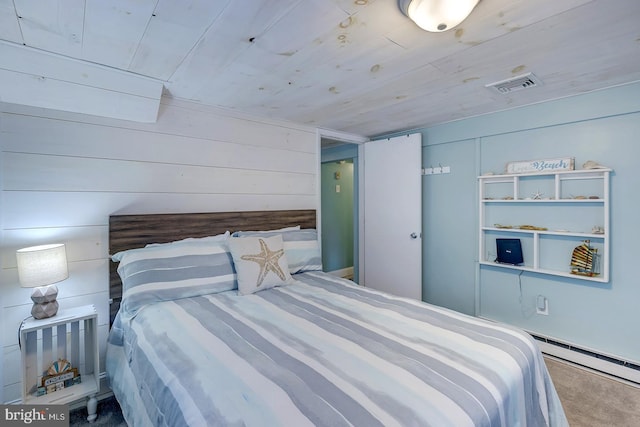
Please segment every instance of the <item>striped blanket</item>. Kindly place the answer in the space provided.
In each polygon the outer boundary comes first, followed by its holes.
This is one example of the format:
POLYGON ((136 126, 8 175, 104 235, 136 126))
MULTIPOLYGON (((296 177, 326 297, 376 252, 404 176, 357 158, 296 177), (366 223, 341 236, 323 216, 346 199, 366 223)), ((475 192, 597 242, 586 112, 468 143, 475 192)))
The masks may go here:
POLYGON ((320 272, 294 274, 294 284, 242 296, 232 291, 159 302, 143 307, 130 319, 119 315, 110 334, 106 361, 109 380, 130 425, 181 426, 369 426, 567 426, 567 421, 534 339, 518 329, 478 319, 431 305, 370 290, 320 272))

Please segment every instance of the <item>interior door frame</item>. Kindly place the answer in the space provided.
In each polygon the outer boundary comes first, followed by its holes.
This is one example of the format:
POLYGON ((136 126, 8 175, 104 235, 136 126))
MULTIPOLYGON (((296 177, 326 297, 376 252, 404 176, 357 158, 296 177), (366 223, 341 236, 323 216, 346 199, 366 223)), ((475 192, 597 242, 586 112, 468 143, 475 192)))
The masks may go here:
POLYGON ((317 207, 316 212, 316 218, 319 242, 322 245, 321 235, 322 237, 322 228, 321 184, 321 141, 324 138, 356 144, 358 149, 357 166, 358 176, 353 178, 357 181, 358 189, 358 198, 357 202, 358 208, 358 215, 356 227, 358 231, 358 251, 357 255, 358 263, 358 277, 364 277, 364 253, 362 249, 364 243, 363 236, 364 232, 363 228, 364 218, 364 201, 362 187, 364 181, 363 176, 364 167, 362 145, 371 139, 364 136, 326 129, 317 128, 316 133, 317 145, 316 149, 317 153, 316 166, 316 203, 317 207))

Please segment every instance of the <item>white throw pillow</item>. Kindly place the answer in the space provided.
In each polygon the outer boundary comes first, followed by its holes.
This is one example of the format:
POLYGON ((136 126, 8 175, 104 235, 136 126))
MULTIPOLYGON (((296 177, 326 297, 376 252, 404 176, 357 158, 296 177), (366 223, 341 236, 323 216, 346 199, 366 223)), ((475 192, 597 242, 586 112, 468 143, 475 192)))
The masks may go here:
POLYGON ((270 237, 231 237, 228 241, 229 248, 233 258, 238 282, 238 294, 247 295, 265 289, 288 284, 292 281, 289 271, 287 259, 284 250, 282 235, 275 235, 270 237))

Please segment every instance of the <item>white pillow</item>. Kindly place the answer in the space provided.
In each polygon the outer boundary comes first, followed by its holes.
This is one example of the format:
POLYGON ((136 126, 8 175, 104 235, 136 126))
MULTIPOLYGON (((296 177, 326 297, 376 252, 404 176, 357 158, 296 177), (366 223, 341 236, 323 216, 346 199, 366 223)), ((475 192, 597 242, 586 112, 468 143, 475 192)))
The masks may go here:
POLYGON ((231 237, 228 241, 229 248, 233 259, 237 277, 239 295, 247 295, 265 289, 288 284, 292 281, 288 268, 288 264, 284 250, 282 235, 275 235, 270 237, 231 237))
POLYGON ((288 263, 289 273, 294 274, 309 271, 322 271, 322 256, 316 229, 294 229, 281 232, 276 231, 262 232, 237 232, 232 235, 239 237, 245 237, 249 236, 258 237, 267 237, 278 234, 282 235, 284 248, 288 263))

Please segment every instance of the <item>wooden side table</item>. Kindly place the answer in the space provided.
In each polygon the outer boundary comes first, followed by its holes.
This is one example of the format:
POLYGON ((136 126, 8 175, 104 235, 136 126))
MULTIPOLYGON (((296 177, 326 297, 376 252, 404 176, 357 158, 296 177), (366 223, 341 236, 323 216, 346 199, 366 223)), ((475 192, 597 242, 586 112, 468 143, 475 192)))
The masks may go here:
POLYGON ((54 317, 38 320, 31 318, 24 321, 20 328, 21 359, 22 365, 22 400, 24 404, 65 404, 87 397, 88 422, 93 422, 97 417, 97 401, 96 396, 99 390, 99 354, 97 324, 97 311, 93 305, 84 306, 60 310, 54 317), (73 368, 77 368, 80 375, 80 381, 57 381, 53 388, 43 387, 42 380, 51 364, 60 359, 68 360, 73 368))

